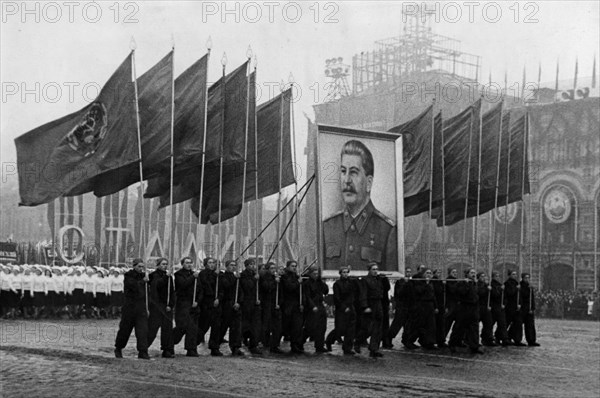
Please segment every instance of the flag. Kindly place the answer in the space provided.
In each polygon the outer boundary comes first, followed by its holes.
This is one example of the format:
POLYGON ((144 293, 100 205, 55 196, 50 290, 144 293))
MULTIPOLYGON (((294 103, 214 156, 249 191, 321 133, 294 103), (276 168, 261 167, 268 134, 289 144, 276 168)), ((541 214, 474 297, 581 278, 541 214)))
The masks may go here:
POLYGON ((427 108, 427 109, 414 119, 391 129, 388 131, 403 135, 404 208, 406 216, 416 215, 429 209, 430 194, 432 183, 431 179, 432 169, 432 150, 434 129, 433 118, 433 104, 427 108))
MULTIPOLYGON (((194 165, 201 164, 202 158, 204 135, 205 111, 207 95, 206 91, 207 83, 207 71, 208 55, 206 55, 191 66, 175 79, 174 150, 174 175, 194 165)), ((170 181, 170 168, 166 168, 159 176, 149 179, 147 188, 144 196, 148 198, 159 196, 163 194, 169 189, 170 181)), ((207 159, 213 160, 218 156, 219 142, 213 138, 206 141, 207 159)), ((211 87, 211 93, 214 103, 215 97, 214 93, 216 89, 211 87)))
MULTIPOLYGON (((444 143, 443 147, 444 155, 444 179, 445 201, 445 214, 451 214, 464 208, 468 193, 469 200, 476 199, 477 194, 476 189, 478 159, 479 115, 481 104, 481 99, 458 114, 445 122, 443 131, 444 143), (475 185, 471 184, 474 179, 475 185), (473 187, 476 192, 473 194, 473 187)), ((432 217, 438 219, 438 226, 443 224, 441 208, 432 213, 432 217)))
MULTIPOLYGON (((475 180, 471 185, 472 192, 469 190, 469 198, 473 195, 475 200, 469 200, 467 212, 467 217, 473 217, 479 214, 483 214, 495 207, 496 203, 496 189, 498 177, 499 159, 499 151, 502 141, 502 110, 503 104, 500 103, 482 116, 481 145, 481 164, 479 169, 470 171, 475 173, 475 180), (479 191, 478 193, 477 179, 479 175, 479 191)), ((464 201, 462 206, 457 204, 457 208, 452 213, 446 213, 446 220, 445 225, 451 225, 463 219, 464 219, 464 201)), ((508 136, 508 127, 506 130, 508 136)), ((474 156, 478 157, 478 153, 474 156)))
MULTIPOLYGON (((291 149, 291 136, 290 132, 291 118, 291 109, 290 105, 292 92, 288 89, 277 97, 259 106, 256 118, 257 122, 258 170, 254 172, 247 172, 244 202, 262 198, 280 192, 279 180, 281 175, 281 189, 295 183, 291 149), (256 173, 258 173, 258 196, 256 199, 255 184, 256 173)), ((239 173, 238 168, 238 174, 232 173, 233 179, 223 180, 223 191, 221 209, 221 222, 236 215, 241 211, 242 203, 241 191, 243 180, 243 173, 239 173)), ((203 200, 202 223, 210 222, 214 224, 218 222, 219 201, 218 185, 210 190, 205 190, 205 196, 203 200)), ((250 170, 254 171, 254 140, 249 138, 249 146, 248 155, 250 170)), ((192 201, 192 210, 198 217, 198 198, 194 197, 192 201)))
POLYGON ((116 170, 125 165, 132 164, 137 165, 138 158, 134 96, 134 86, 132 82, 132 54, 130 54, 108 80, 94 101, 77 112, 41 126, 19 137, 15 141, 17 152, 20 198, 20 206, 35 206, 49 202, 58 197, 65 195, 72 196, 93 190, 95 177, 104 172, 111 170, 116 170))
MULTIPOLYGON (((235 167, 243 163, 246 120, 246 112, 248 80, 246 73, 248 62, 246 62, 233 72, 213 85, 209 90, 207 121, 207 141, 213 149, 207 149, 207 157, 205 161, 205 175, 204 190, 219 184, 219 160, 221 148, 221 140, 223 140, 223 159, 225 167, 235 167)), ((173 183, 173 204, 179 203, 192 198, 199 196, 200 190, 201 162, 194 165, 183 172, 177 172, 173 183)), ((170 202, 169 184, 166 184, 167 189, 161 196, 160 201, 161 207, 168 206, 170 202)))
MULTIPOLYGON (((170 142, 172 95, 173 50, 149 70, 137 79, 140 129, 143 176, 145 180, 170 167, 170 142)), ((106 196, 117 192, 128 186, 140 181, 139 164, 136 162, 98 176, 95 182, 94 195, 99 196, 106 196)), ((137 136, 134 144, 136 152, 138 151, 137 136)))

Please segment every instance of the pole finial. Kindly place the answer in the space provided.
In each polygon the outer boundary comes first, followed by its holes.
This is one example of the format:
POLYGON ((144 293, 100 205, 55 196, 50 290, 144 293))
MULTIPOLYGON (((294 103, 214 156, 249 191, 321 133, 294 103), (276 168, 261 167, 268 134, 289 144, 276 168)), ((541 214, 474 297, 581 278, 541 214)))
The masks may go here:
POLYGON ((174 35, 175 34, 171 33, 171 46, 174 51, 175 45, 175 40, 174 35))
POLYGON ((130 49, 132 50, 136 50, 137 46, 134 36, 131 36, 130 45, 130 49))
POLYGON ((227 65, 227 56, 225 52, 224 52, 222 57, 221 59, 221 63, 223 67, 227 65))
POLYGON ((209 52, 212 48, 213 43, 212 40, 211 36, 209 34, 209 36, 206 42, 206 47, 209 52))
POLYGON ((290 72, 289 76, 288 77, 288 82, 291 84, 295 83, 294 82, 294 77, 292 73, 290 72))
POLYGON ((256 69, 258 64, 258 60, 257 55, 254 55, 254 68, 256 69))
POLYGON ((247 49, 246 55, 249 60, 252 58, 252 54, 253 54, 251 46, 249 45, 247 49))

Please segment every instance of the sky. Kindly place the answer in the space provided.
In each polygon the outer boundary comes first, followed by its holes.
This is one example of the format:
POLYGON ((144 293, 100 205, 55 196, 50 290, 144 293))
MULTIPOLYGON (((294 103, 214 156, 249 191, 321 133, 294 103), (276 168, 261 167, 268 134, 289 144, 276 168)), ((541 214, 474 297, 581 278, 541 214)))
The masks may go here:
MULTIPOLYGON (((424 4, 420 2, 377 1, 281 2, 213 2, 209 1, 145 2, 37 2, 3 1, 0 43, 0 80, 2 84, 2 98, 0 110, 0 154, 3 184, 17 179, 13 166, 16 159, 15 138, 38 126, 75 111, 88 104, 129 52, 133 36, 136 47, 136 67, 138 77, 157 62, 175 45, 175 70, 177 75, 206 53, 206 42, 210 35, 212 42, 208 81, 219 79, 223 52, 227 55, 226 70, 230 72, 246 60, 249 45, 257 59, 258 82, 261 89, 259 103, 279 94, 278 82, 288 81, 291 73, 299 91, 294 105, 298 162, 303 160, 306 131, 305 113, 314 119, 313 105, 323 102, 327 80, 324 74, 325 59, 342 56, 348 64, 354 54, 374 49, 374 41, 400 35, 403 25, 402 9, 411 13, 424 4)), ((592 76, 592 64, 600 46, 600 1, 556 1, 512 2, 427 2, 427 8, 434 11, 431 24, 433 32, 460 40, 462 51, 482 56, 481 74, 486 83, 490 72, 494 81, 503 82, 506 71, 509 82, 521 82, 524 67, 530 81, 537 81, 538 65, 542 65, 542 82, 554 82, 557 59, 560 63, 560 80, 572 79, 576 58, 579 62, 579 78, 592 76)))

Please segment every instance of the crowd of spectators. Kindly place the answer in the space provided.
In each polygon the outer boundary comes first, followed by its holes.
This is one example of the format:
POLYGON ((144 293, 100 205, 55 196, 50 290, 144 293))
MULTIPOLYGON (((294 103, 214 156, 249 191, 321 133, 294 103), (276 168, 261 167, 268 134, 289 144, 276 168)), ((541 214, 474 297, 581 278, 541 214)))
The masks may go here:
POLYGON ((600 320, 600 305, 598 293, 590 291, 556 290, 543 290, 541 291, 536 291, 536 316, 540 318, 570 319, 585 320, 600 320))

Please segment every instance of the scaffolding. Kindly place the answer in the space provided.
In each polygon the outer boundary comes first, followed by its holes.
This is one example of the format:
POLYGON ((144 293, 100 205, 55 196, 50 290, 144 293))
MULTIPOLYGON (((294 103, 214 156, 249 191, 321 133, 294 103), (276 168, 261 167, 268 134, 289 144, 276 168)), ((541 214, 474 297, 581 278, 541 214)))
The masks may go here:
POLYGON ((480 56, 460 51, 460 41, 449 37, 433 33, 430 24, 431 20, 429 15, 415 14, 405 16, 406 23, 400 36, 380 40, 375 42, 375 50, 354 55, 352 61, 352 92, 356 95, 378 86, 385 86, 394 87, 413 76, 427 72, 438 72, 455 76, 460 76, 462 80, 477 82, 480 76, 480 56))

